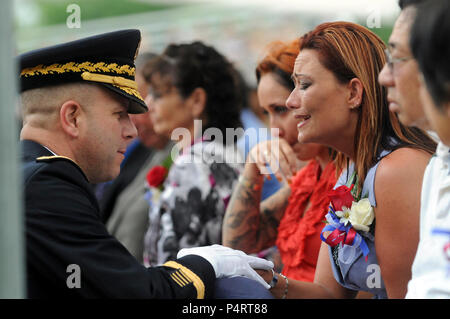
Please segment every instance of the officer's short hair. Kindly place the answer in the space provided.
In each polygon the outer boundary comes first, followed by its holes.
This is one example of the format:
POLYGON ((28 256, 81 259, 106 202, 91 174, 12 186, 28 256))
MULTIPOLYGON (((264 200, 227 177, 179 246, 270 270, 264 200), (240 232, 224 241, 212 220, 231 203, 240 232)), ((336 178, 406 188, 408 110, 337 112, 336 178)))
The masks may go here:
POLYGON ((72 99, 83 105, 87 104, 92 98, 94 90, 98 89, 97 85, 95 85, 79 82, 73 82, 55 86, 49 86, 27 90, 21 93, 20 98, 20 103, 23 121, 26 123, 32 121, 33 126, 46 127, 54 120, 56 120, 55 116, 59 113, 60 106, 66 101, 72 99))

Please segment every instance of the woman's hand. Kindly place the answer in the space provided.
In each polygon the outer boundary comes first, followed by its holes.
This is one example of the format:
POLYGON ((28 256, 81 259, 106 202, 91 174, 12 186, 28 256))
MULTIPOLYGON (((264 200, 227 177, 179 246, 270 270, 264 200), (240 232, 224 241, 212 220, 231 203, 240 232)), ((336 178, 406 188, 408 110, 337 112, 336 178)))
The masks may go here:
POLYGON ((280 182, 289 183, 297 171, 299 162, 295 153, 291 146, 283 138, 277 138, 270 140, 261 142, 252 148, 247 158, 247 168, 250 163, 257 171, 252 172, 255 174, 270 176, 272 172, 280 182))
POLYGON ((255 270, 258 274, 258 275, 262 277, 267 284, 268 284, 272 281, 273 275, 273 273, 271 269, 267 270, 261 269, 255 269, 255 270))
POLYGON ((289 184, 290 180, 297 169, 298 159, 290 146, 283 138, 259 143, 250 151, 245 168, 233 193, 225 214, 222 229, 222 241, 223 245, 242 250, 248 253, 255 253, 274 245, 277 238, 279 222, 285 211, 291 191, 289 184), (266 167, 266 163, 270 164, 277 177, 285 184, 274 194, 261 203, 261 193, 264 177, 269 171, 266 167))

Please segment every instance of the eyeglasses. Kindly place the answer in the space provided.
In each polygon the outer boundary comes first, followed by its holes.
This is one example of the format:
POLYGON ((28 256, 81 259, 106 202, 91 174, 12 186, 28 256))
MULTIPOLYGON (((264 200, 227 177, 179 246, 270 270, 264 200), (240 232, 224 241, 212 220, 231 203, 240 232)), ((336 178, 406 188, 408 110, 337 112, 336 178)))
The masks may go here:
POLYGON ((387 64, 389 68, 389 69, 392 73, 394 70, 394 65, 397 63, 407 61, 414 58, 412 56, 406 57, 397 58, 393 58, 389 49, 385 49, 384 51, 386 58, 387 64))

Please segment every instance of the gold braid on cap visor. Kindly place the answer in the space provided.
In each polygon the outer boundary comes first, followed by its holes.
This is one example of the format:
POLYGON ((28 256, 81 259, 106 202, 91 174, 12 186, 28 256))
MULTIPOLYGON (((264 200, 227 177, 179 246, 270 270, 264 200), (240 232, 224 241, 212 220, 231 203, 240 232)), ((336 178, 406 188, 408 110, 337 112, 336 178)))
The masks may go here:
POLYGON ((53 64, 48 66, 40 65, 30 68, 26 68, 21 71, 21 77, 28 77, 53 74, 62 74, 68 72, 81 73, 82 80, 106 83, 110 84, 120 89, 128 94, 136 97, 141 100, 143 100, 137 90, 137 85, 135 81, 119 76, 114 76, 95 73, 96 72, 102 72, 115 73, 119 75, 135 76, 135 68, 128 65, 119 65, 116 63, 109 64, 102 62, 95 63, 89 62, 78 63, 74 62, 69 62, 64 64, 53 64))
POLYGON ((41 64, 34 67, 26 68, 22 70, 20 75, 24 77, 43 75, 54 74, 59 74, 69 72, 73 72, 78 73, 86 71, 89 72, 102 72, 115 73, 120 75, 124 75, 135 76, 135 68, 128 65, 119 65, 115 63, 108 64, 104 62, 92 63, 94 62, 85 62, 79 63, 73 62, 69 62, 64 64, 60 64, 56 63, 51 65, 46 66, 41 64))

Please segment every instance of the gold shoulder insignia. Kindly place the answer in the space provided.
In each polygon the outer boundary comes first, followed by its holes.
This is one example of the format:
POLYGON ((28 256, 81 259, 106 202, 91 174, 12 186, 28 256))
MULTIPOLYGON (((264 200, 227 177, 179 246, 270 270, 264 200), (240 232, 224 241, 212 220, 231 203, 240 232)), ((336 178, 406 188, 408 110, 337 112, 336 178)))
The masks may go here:
POLYGON ((61 156, 53 155, 51 156, 43 156, 36 158, 36 162, 46 162, 48 163, 56 161, 61 161, 61 160, 70 162, 71 163, 79 170, 86 180, 88 180, 87 176, 85 174, 79 165, 72 159, 68 157, 64 156, 61 156))
POLYGON ((69 157, 53 155, 51 156, 43 156, 36 158, 36 162, 50 162, 56 160, 62 160, 60 159, 68 160, 76 164, 76 162, 70 158, 69 157))
POLYGON ((164 266, 176 269, 175 273, 172 273, 171 277, 179 286, 183 287, 191 283, 193 284, 197 291, 197 299, 204 299, 205 293, 205 287, 203 282, 198 275, 186 267, 174 261, 169 261, 162 265, 164 266))

